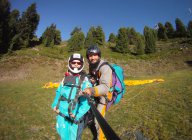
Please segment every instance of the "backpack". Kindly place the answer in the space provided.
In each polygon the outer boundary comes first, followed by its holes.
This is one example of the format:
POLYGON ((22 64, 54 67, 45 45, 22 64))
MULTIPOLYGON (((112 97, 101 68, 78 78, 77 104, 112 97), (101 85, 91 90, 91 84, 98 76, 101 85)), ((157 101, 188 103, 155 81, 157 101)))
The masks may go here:
POLYGON ((112 70, 112 86, 110 90, 111 93, 112 91, 112 98, 110 102, 108 99, 107 107, 107 111, 112 104, 116 104, 119 103, 125 92, 124 76, 124 71, 122 67, 116 64, 109 64, 108 62, 104 62, 99 66, 98 70, 98 72, 100 68, 104 65, 108 65, 112 70))

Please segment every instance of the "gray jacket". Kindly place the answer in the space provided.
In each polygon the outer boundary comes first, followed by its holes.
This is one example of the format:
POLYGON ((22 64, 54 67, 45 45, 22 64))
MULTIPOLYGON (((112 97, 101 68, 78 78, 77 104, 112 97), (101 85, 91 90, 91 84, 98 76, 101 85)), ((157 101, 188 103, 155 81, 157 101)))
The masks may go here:
POLYGON ((107 95, 109 91, 111 86, 112 86, 112 72, 111 68, 107 65, 104 65, 100 67, 101 66, 100 65, 105 61, 101 60, 97 68, 95 69, 98 70, 99 68, 100 66, 99 74, 99 84, 96 86, 92 88, 93 93, 95 97, 106 95, 107 95))

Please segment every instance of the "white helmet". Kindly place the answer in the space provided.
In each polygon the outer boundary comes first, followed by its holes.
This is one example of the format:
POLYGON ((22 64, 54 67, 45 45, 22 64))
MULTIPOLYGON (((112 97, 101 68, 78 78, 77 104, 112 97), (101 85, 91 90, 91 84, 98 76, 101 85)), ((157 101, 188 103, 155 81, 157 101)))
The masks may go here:
POLYGON ((69 71, 76 74, 79 73, 83 70, 84 66, 84 59, 82 55, 78 53, 75 53, 71 55, 68 60, 68 67, 69 71), (80 68, 72 68, 71 64, 69 63, 72 62, 74 60, 79 60, 82 64, 80 68))

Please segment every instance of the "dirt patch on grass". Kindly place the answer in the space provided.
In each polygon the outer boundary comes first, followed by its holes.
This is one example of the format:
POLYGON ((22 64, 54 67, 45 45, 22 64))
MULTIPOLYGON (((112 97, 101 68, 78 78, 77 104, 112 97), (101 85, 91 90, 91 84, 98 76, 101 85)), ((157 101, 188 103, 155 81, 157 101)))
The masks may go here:
POLYGON ((0 81, 15 80, 24 79, 28 77, 32 70, 29 66, 30 66, 29 64, 25 64, 17 68, 10 69, 6 69, 6 70, 5 72, 2 68, 0 71, 0 81))
POLYGON ((124 69, 126 78, 127 77, 130 77, 148 75, 155 75, 172 72, 178 70, 189 68, 191 67, 192 57, 192 48, 191 48, 187 50, 178 51, 174 51, 171 53, 164 56, 157 56, 156 58, 150 59, 145 59, 147 60, 141 59, 131 59, 126 61, 122 64, 121 64, 124 69))
POLYGON ((25 57, 27 56, 22 57, 18 57, 14 56, 0 61, 0 81, 19 80, 32 79, 39 80, 54 79, 54 77, 59 77, 64 74, 63 73, 64 69, 66 69, 66 61, 64 61, 56 59, 51 59, 47 57, 25 57))

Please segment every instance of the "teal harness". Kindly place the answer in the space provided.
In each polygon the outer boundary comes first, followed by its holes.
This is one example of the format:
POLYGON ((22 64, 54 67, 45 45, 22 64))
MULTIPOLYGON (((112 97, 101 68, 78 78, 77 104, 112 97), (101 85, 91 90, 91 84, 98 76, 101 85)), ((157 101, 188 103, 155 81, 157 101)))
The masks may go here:
MULTIPOLYGON (((68 102, 69 106, 68 104, 68 114, 72 114, 72 111, 75 109, 76 105, 79 101, 80 94, 79 94, 81 90, 81 85, 86 75, 81 75, 80 78, 76 76, 66 76, 62 84, 63 84, 63 88, 65 89, 65 86, 68 90, 70 87, 70 93, 69 91, 68 97, 67 97, 63 95, 61 95, 58 101, 56 108, 59 109, 60 103, 60 102, 65 101, 63 102, 68 102), (74 90, 75 87, 76 89, 75 97, 73 99, 72 95, 74 90)), ((78 124, 82 122, 83 118, 84 117, 80 118, 77 122, 74 118, 72 119, 71 117, 67 116, 60 112, 59 111, 59 115, 63 117, 67 120, 72 122, 73 123, 78 124)), ((75 115, 76 117, 76 114, 75 115)))

